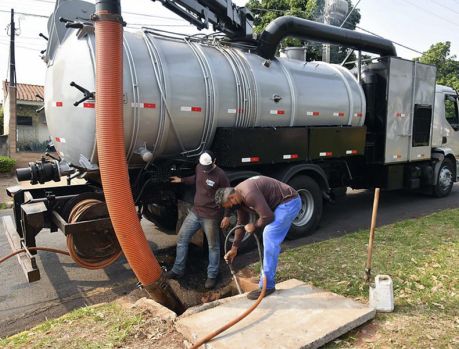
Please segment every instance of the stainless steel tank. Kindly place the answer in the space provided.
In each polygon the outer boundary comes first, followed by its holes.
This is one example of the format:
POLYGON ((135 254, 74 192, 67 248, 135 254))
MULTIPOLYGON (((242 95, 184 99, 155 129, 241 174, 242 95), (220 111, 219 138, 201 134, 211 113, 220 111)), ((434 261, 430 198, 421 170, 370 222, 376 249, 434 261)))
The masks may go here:
MULTIPOLYGON (((292 59, 280 58, 269 62, 247 49, 167 37, 146 31, 124 32, 124 120, 127 158, 131 166, 142 164, 146 157, 156 159, 184 154, 190 156, 195 155, 211 144, 216 127, 266 127, 321 126, 363 126, 366 106, 363 90, 353 75, 345 68, 320 62, 307 63, 292 59)), ((45 107, 48 126, 56 147, 63 158, 75 165, 90 169, 97 167, 97 154, 95 140, 95 102, 89 100, 77 106, 72 105, 83 97, 82 91, 70 86, 70 82, 74 82, 90 91, 95 91, 95 37, 90 31, 84 36, 75 29, 69 29, 49 60, 45 86, 45 107)))

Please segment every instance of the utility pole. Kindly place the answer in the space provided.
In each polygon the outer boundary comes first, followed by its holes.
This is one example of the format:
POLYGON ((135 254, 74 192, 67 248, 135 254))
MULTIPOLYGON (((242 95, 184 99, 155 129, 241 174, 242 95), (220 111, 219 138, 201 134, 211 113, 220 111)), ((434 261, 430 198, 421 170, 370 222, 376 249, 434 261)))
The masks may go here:
POLYGON ((10 79, 9 86, 16 86, 16 79, 15 58, 15 30, 14 13, 14 9, 11 9, 11 13, 10 32, 10 79))
POLYGON ((9 67, 10 71, 10 80, 8 86, 8 97, 7 95, 8 103, 8 123, 4 125, 8 127, 8 130, 5 126, 5 134, 8 134, 8 155, 13 158, 16 153, 17 149, 17 120, 16 109, 17 99, 16 76, 15 53, 15 40, 16 32, 14 18, 14 9, 11 9, 10 36, 10 63, 9 67))

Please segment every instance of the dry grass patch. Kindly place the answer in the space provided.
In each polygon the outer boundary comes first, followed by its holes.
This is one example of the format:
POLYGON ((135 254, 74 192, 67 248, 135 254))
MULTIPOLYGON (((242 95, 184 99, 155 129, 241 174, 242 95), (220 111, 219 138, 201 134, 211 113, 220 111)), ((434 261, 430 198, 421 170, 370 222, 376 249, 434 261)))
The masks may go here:
POLYGON ((183 348, 183 338, 174 329, 172 323, 161 320, 143 309, 135 308, 129 309, 116 303, 104 304, 77 309, 57 319, 47 321, 32 329, 4 339, 0 340, 0 348, 60 348, 64 349, 121 348, 183 348))

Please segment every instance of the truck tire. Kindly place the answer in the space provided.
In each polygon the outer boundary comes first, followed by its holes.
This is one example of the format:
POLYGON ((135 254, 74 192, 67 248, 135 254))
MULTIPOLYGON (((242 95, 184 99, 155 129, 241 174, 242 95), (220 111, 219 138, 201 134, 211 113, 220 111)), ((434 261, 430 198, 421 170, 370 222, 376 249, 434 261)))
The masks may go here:
POLYGON ((449 195, 452 189, 453 185, 453 173, 454 175, 453 165, 449 159, 445 159, 442 163, 439 170, 437 180, 437 184, 433 188, 433 196, 438 198, 445 197, 449 195))
POLYGON ((160 228, 168 230, 175 230, 177 222, 177 211, 175 207, 169 207, 153 204, 147 204, 143 206, 142 214, 144 218, 151 222, 155 224, 160 228))
POLYGON ((299 175, 292 178, 288 184, 292 187, 297 190, 302 201, 302 207, 297 217, 293 222, 287 237, 289 239, 293 239, 305 236, 313 232, 317 226, 321 218, 323 206, 323 202, 321 190, 317 182, 310 177, 305 175, 299 175))

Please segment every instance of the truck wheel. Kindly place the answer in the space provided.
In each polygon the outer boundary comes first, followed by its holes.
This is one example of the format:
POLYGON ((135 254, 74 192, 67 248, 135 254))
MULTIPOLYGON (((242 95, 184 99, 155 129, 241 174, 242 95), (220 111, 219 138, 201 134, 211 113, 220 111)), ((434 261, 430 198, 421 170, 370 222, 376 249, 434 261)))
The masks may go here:
POLYGON ((300 175, 294 177, 288 184, 298 191, 300 197, 302 202, 302 207, 297 217, 293 222, 287 237, 288 239, 292 239, 302 237, 314 231, 318 224, 322 215, 323 201, 320 186, 310 176, 300 175))
POLYGON ((453 175, 454 173, 453 166, 450 160, 445 159, 441 165, 440 169, 438 174, 437 183, 433 188, 433 196, 439 198, 444 197, 449 195, 452 189, 453 183, 453 175))
POLYGON ((143 206, 142 214, 144 218, 151 222, 155 224, 160 228, 171 230, 175 230, 177 222, 177 212, 176 208, 172 207, 167 207, 159 205, 153 204, 147 204, 143 206))

